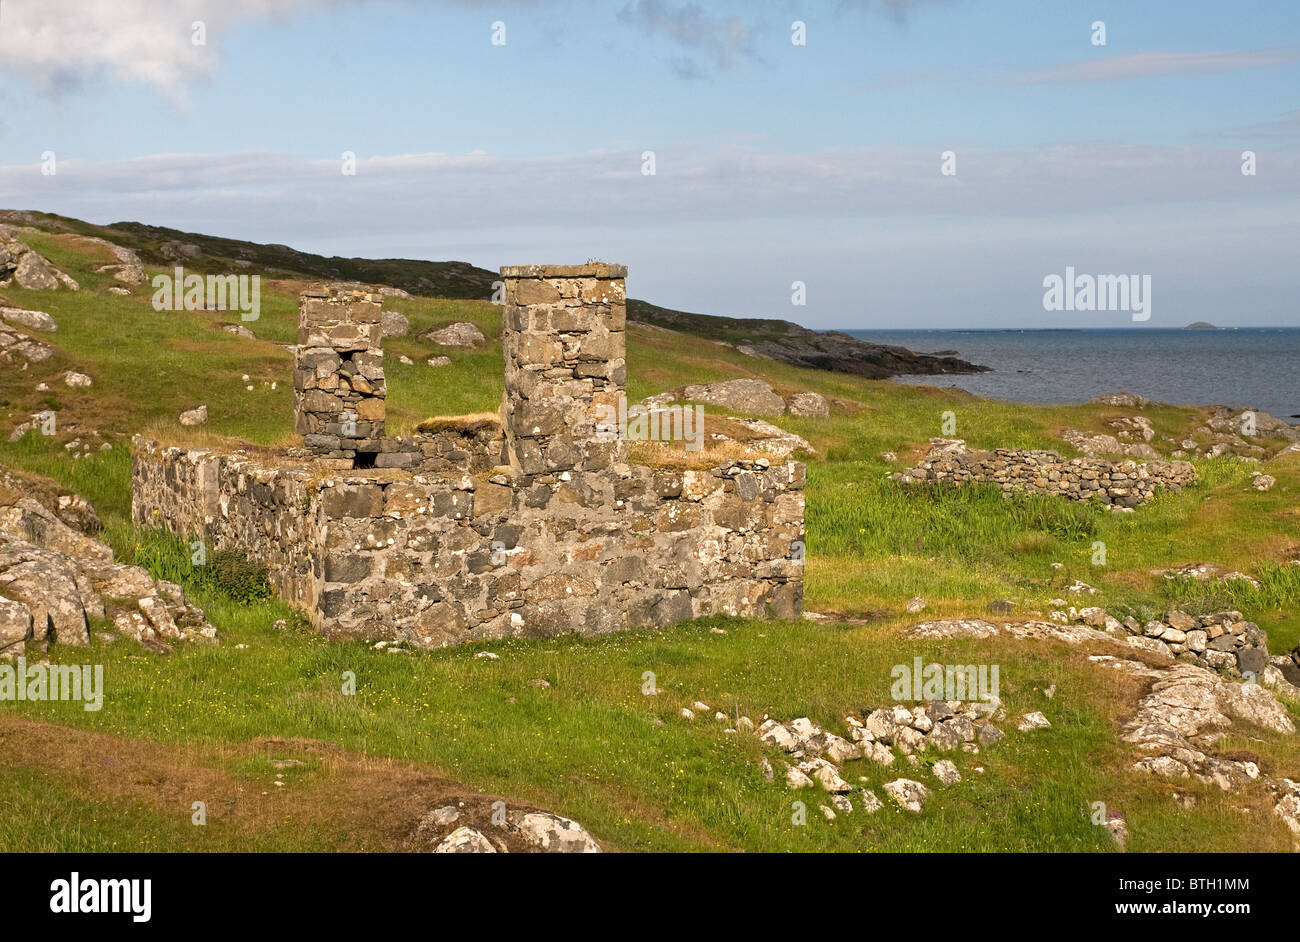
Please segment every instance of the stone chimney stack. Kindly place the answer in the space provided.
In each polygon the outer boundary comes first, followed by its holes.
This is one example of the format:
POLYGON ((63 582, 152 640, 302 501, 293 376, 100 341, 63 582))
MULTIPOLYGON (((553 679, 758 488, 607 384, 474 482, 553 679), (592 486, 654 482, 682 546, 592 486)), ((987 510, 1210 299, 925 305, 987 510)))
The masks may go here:
POLYGON ((600 469, 626 460, 626 445, 616 428, 626 381, 625 340, 625 266, 599 263, 572 266, 508 266, 500 269, 504 284, 503 347, 505 363, 505 389, 501 415, 509 464, 526 477, 600 469))
POLYGON ((304 446, 318 457, 350 461, 363 466, 367 460, 358 456, 379 452, 379 439, 383 436, 386 392, 381 341, 381 297, 355 285, 323 285, 310 288, 300 296, 298 343, 295 358, 295 432, 304 436, 304 446))

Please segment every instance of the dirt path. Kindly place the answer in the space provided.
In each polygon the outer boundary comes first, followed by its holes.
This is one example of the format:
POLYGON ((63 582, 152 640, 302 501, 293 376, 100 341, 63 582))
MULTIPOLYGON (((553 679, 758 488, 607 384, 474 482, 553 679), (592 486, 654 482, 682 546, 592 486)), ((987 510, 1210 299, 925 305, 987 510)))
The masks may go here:
POLYGON ((168 745, 124 738, 0 714, 0 752, 8 765, 44 775, 95 800, 144 807, 188 823, 194 802, 205 802, 208 826, 221 828, 230 840, 255 846, 259 837, 278 832, 276 845, 286 844, 285 834, 302 836, 304 849, 324 847, 340 851, 428 851, 451 827, 437 828, 417 836, 420 820, 435 808, 459 805, 460 817, 455 824, 477 828, 516 853, 530 850, 514 830, 491 825, 492 803, 502 799, 511 813, 545 809, 481 792, 435 775, 415 764, 368 757, 313 740, 264 738, 241 744, 201 747, 168 745))

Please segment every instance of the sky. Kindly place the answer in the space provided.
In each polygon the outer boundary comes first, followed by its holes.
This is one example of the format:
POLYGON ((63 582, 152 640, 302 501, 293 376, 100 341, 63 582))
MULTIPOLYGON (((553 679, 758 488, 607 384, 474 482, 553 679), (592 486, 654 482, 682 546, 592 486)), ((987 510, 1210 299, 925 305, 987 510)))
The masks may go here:
POLYGON ((1179 327, 1198 319, 1226 326, 1300 325, 1300 2, 1233 0, 752 0, 740 3, 631 0, 0 0, 0 207, 53 212, 101 223, 131 220, 334 255, 464 260, 493 270, 504 264, 612 261, 629 265, 628 294, 673 308, 719 314, 784 317, 816 328, 1179 327), (1126 311, 1045 310, 1045 277, 1075 273, 1151 277, 1150 319, 1138 322, 1126 311), (1243 174, 1244 151, 1254 152, 1254 174, 1243 174))

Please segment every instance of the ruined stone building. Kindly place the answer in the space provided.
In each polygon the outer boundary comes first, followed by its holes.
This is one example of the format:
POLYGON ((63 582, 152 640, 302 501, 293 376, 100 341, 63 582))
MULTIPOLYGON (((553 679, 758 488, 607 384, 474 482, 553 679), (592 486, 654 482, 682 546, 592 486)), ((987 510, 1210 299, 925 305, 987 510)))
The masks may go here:
POLYGON ((133 520, 220 548, 236 548, 268 567, 274 588, 330 637, 403 640, 424 648, 494 638, 604 633, 639 626, 664 625, 716 613, 792 618, 801 612, 805 467, 800 462, 732 461, 702 471, 630 463, 626 442, 596 427, 601 406, 614 406, 625 389, 625 268, 607 264, 503 267, 505 390, 498 419, 427 422, 407 438, 385 435, 386 394, 378 296, 353 286, 324 286, 301 296, 295 366, 295 426, 303 447, 276 454, 191 450, 137 439, 133 462, 133 520))

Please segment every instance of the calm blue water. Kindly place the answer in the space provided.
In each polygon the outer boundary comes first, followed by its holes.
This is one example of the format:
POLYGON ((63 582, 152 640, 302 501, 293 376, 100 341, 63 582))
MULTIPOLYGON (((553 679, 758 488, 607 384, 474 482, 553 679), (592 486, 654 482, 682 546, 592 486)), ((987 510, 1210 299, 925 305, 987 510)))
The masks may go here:
POLYGON ((852 330, 844 332, 869 341, 902 346, 920 353, 953 351, 963 359, 992 368, 993 372, 958 376, 899 376, 898 381, 959 387, 980 396, 1018 402, 1041 403, 1079 403, 1100 394, 1123 390, 1163 402, 1182 405, 1223 405, 1254 408, 1294 422, 1300 417, 1300 328, 1245 328, 1208 331, 1165 329, 1011 330, 852 330))

